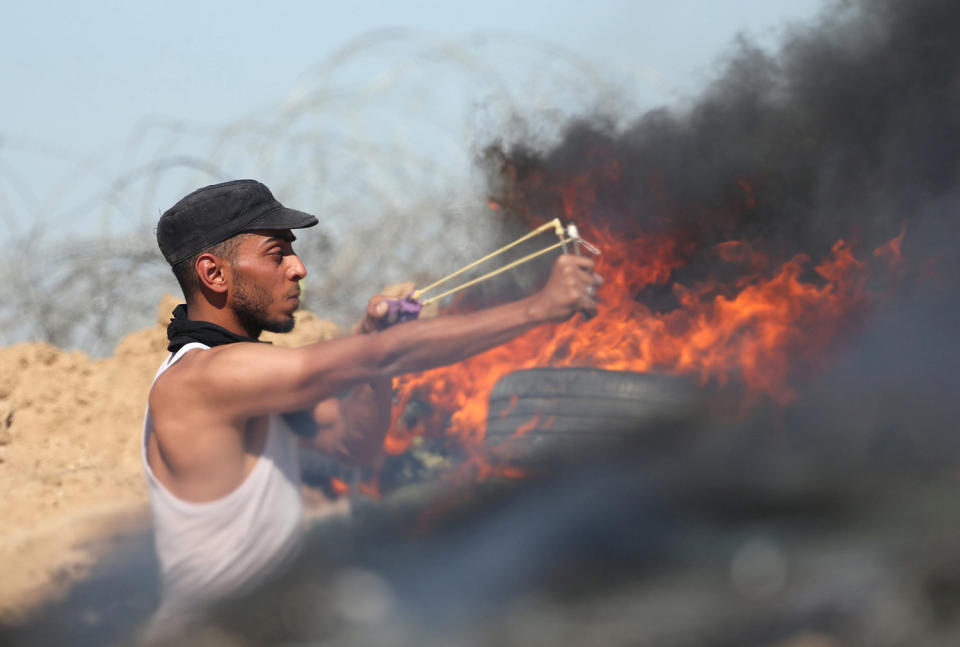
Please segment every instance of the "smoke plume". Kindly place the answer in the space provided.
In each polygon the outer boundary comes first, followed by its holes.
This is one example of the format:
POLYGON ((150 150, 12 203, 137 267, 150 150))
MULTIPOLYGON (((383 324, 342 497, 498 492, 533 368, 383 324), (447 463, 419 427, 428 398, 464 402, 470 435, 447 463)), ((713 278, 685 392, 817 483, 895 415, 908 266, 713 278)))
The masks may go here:
MULTIPOLYGON (((830 436, 824 447, 864 437, 871 456, 930 456, 958 455, 949 430, 955 427, 957 391, 949 370, 959 359, 954 338, 958 261, 955 220, 960 199, 960 5, 950 0, 853 0, 829 4, 813 24, 793 27, 776 53, 766 51, 742 37, 735 42, 720 74, 689 109, 655 109, 618 128, 624 120, 609 114, 581 118, 570 123, 557 144, 545 149, 518 138, 489 145, 483 153, 491 203, 499 217, 522 228, 556 217, 600 226, 629 240, 636 232, 669 237, 682 261, 667 277, 645 282, 631 297, 656 313, 677 308, 677 286, 691 287, 704 278, 739 271, 717 257, 718 245, 744 242, 747 249, 761 249, 771 269, 800 254, 818 260, 840 239, 861 259, 873 263, 870 310, 832 350, 827 367, 806 383, 784 426, 800 429, 809 444, 814 429, 830 436)), ((803 279, 815 284, 824 280, 811 271, 803 279)), ((752 273, 763 266, 746 262, 752 273)), ((737 276, 724 277, 734 286, 737 276)))
POLYGON ((603 219, 618 228, 683 229, 692 240, 691 255, 728 239, 761 239, 781 260, 801 251, 816 257, 841 237, 871 249, 896 235, 905 222, 909 230, 903 252, 926 259, 943 252, 942 263, 955 263, 955 255, 942 242, 951 229, 950 215, 956 206, 960 156, 960 5, 946 0, 858 0, 831 4, 814 25, 794 27, 777 54, 769 53, 741 38, 733 47, 724 72, 689 110, 656 109, 619 130, 611 117, 582 118, 569 125, 560 143, 550 150, 537 150, 521 142, 493 144, 484 155, 494 201, 516 214, 546 218, 564 214, 562 188, 589 181, 593 187, 597 207, 576 216, 603 219))

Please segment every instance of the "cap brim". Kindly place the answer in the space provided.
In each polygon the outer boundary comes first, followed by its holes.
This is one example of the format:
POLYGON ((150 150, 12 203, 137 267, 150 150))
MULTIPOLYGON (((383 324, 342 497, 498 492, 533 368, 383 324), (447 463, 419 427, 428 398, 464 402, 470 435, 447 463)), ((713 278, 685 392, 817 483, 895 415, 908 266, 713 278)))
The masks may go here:
POLYGON ((284 207, 267 213, 246 225, 242 230, 247 231, 261 229, 295 229, 311 227, 318 224, 318 220, 315 216, 296 210, 284 207))

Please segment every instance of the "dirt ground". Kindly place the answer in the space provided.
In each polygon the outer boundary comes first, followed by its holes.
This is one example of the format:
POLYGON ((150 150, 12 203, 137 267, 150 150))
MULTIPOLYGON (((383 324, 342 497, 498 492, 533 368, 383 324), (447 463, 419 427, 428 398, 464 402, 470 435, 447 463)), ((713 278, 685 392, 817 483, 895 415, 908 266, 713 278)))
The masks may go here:
MULTIPOLYGON (((79 351, 65 351, 46 343, 24 343, 0 349, 0 568, 0 624, 16 622, 41 604, 66 594, 71 584, 88 573, 96 559, 110 550, 110 536, 149 527, 149 505, 140 459, 142 422, 146 398, 156 369, 167 354, 165 328, 177 300, 168 296, 158 305, 157 324, 124 337, 108 359, 92 359, 79 351)), ((284 336, 265 334, 263 338, 285 346, 295 346, 338 335, 336 325, 303 311, 297 315, 297 329, 284 336)))

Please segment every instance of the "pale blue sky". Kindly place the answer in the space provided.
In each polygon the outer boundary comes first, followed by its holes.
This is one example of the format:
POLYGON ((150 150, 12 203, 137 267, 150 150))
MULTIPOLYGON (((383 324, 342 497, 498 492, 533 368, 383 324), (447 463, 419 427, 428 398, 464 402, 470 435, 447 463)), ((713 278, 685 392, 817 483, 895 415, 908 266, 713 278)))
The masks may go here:
MULTIPOLYGON (((412 29, 414 41, 453 43, 450 57, 459 55, 455 44, 488 32, 511 41, 521 55, 524 41, 536 42, 535 55, 517 57, 516 66, 536 66, 551 42, 564 48, 643 108, 682 101, 710 78, 717 58, 739 30, 771 45, 784 25, 814 16, 820 0, 615 1, 571 2, 311 2, 303 0, 268 3, 245 1, 143 3, 93 0, 85 2, 5 2, 0 33, 0 77, 3 81, 0 146, 0 241, 29 228, 38 219, 95 219, 89 206, 105 183, 144 158, 119 154, 143 120, 160 116, 187 124, 197 132, 222 128, 252 114, 267 114, 296 91, 313 88, 312 74, 337 51, 374 30, 401 27, 412 29), (65 183, 63 177, 77 173, 78 158, 103 164, 97 175, 65 183)), ((437 119, 458 123, 465 105, 476 111, 489 96, 490 88, 461 83, 451 86, 447 100, 432 102, 437 119)), ((385 46, 372 61, 355 60, 337 72, 338 88, 369 85, 386 59, 397 54, 385 46)), ((404 119, 415 120, 417 108, 400 102, 378 117, 415 140, 431 137, 403 127, 404 119)), ((490 63, 495 74, 512 75, 512 51, 490 63)), ((195 149, 191 133, 184 133, 165 152, 195 149)), ((491 44, 471 46, 470 55, 490 53, 502 44, 495 39, 491 44)), ((176 187, 151 198, 160 206, 175 198, 176 187)), ((110 219, 107 234, 123 226, 110 219)), ((360 130, 380 128, 365 120, 360 130)))

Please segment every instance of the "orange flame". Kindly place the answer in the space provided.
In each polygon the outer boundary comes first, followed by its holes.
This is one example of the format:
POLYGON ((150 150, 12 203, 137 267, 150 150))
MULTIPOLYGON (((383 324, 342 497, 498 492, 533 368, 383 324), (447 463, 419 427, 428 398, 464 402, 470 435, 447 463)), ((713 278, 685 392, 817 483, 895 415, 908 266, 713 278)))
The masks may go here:
MULTIPOLYGON (((549 179, 536 169, 525 178, 526 185, 508 182, 505 195, 487 202, 490 209, 502 214, 520 204, 517 214, 531 226, 542 220, 523 204, 528 201, 522 187, 558 198, 554 207, 578 225, 581 235, 603 251, 596 270, 606 279, 598 291, 599 316, 587 321, 578 315, 562 324, 542 326, 508 343, 460 363, 395 380, 397 399, 391 426, 383 448, 390 454, 404 453, 417 436, 447 438, 468 451, 469 458, 451 475, 458 480, 512 475, 512 467, 490 465, 488 449, 482 451, 490 393, 497 380, 513 371, 542 366, 589 366, 614 370, 655 371, 695 376, 702 384, 741 381, 753 397, 765 397, 783 405, 797 396, 789 381, 799 364, 815 364, 846 329, 857 322, 868 307, 871 266, 856 258, 850 244, 840 239, 818 263, 803 253, 781 261, 764 252, 760 241, 726 240, 709 249, 722 270, 709 278, 680 282, 675 277, 702 249, 702 236, 690 230, 688 214, 710 231, 706 238, 721 236, 738 213, 757 207, 754 186, 745 179, 736 180, 736 193, 728 212, 686 207, 672 200, 664 189, 664 177, 655 173, 649 179, 653 232, 596 224, 592 219, 601 187, 621 183, 622 168, 617 161, 597 151, 593 170, 565 179, 549 191, 549 179), (649 288, 672 297, 671 309, 659 312, 640 297, 649 288), (419 402, 419 414, 406 421, 408 405, 419 402)), ((900 264, 905 227, 896 238, 874 250, 874 257, 893 268, 900 264)), ((540 425, 540 414, 518 428, 511 440, 540 425)), ((516 180, 517 170, 506 165, 504 176, 516 180)), ((518 403, 514 397, 506 408, 508 413, 518 403)))
POLYGON ((482 443, 488 411, 487 402, 493 384, 510 371, 540 366, 591 366, 615 370, 659 371, 697 375, 701 382, 727 383, 733 376, 739 376, 751 391, 766 395, 782 405, 796 396, 788 381, 794 359, 817 359, 855 316, 865 310, 868 295, 865 286, 869 271, 843 240, 837 241, 827 258, 811 268, 811 258, 800 254, 770 271, 770 259, 743 241, 732 241, 716 246, 716 255, 724 261, 746 267, 747 273, 730 286, 711 279, 689 286, 674 283, 671 289, 680 306, 669 312, 657 313, 633 297, 645 285, 665 284, 687 251, 680 239, 661 234, 618 241, 608 232, 597 230, 582 234, 604 250, 599 272, 606 278, 599 291, 600 314, 588 322, 577 316, 563 324, 540 327, 513 341, 455 365, 397 379, 399 399, 385 449, 392 454, 404 451, 415 436, 452 434, 468 447, 482 443), (430 411, 409 430, 400 425, 400 415, 411 400, 426 402, 430 411))
POLYGON ((904 223, 901 228, 899 235, 882 245, 876 248, 873 253, 876 258, 885 260, 890 267, 893 268, 901 266, 903 261, 902 250, 902 245, 906 232, 906 223, 904 223))
POLYGON ((344 481, 336 477, 330 477, 330 486, 336 496, 343 496, 349 494, 351 490, 350 486, 344 481))
POLYGON ((515 438, 521 436, 536 428, 540 422, 541 414, 538 412, 529 420, 519 426, 514 433, 515 438))
POLYGON ((887 280, 890 285, 894 286, 905 278, 906 274, 906 266, 902 252, 902 246, 906 233, 907 227, 906 223, 904 223, 899 234, 889 241, 877 247, 873 252, 873 256, 879 261, 885 264, 885 268, 887 271, 887 280))

